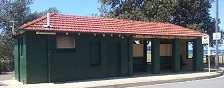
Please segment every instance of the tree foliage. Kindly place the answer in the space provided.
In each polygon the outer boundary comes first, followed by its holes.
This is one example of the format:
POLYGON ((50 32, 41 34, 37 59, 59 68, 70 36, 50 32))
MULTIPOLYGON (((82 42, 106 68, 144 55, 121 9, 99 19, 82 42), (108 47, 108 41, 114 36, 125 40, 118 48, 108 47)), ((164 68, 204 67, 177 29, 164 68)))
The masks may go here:
POLYGON ((30 9, 29 5, 33 4, 33 0, 1 0, 0 3, 0 59, 13 59, 13 46, 12 29, 12 22, 9 21, 14 21, 15 25, 15 29, 16 29, 23 24, 38 18, 44 15, 48 12, 60 13, 60 11, 56 9, 58 8, 53 7, 48 9, 48 10, 41 12, 36 12, 32 13, 30 9))
POLYGON ((15 27, 17 27, 28 21, 26 18, 30 13, 30 11, 29 7, 26 7, 31 4, 32 4, 32 0, 1 0, 0 3, 1 3, 0 6, 1 7, 0 10, 0 27, 1 33, 0 38, 0 59, 12 59, 13 57, 13 43, 11 27, 10 28, 11 24, 10 21, 15 21, 15 27))
MULTIPOLYGON (((99 9, 102 14, 102 16, 122 19, 126 19, 142 21, 159 22, 168 22, 195 30, 200 31, 206 33, 210 35, 210 40, 212 40, 212 35, 215 31, 215 19, 211 17, 209 13, 209 9, 211 8, 211 4, 214 0, 98 0, 101 4, 101 8, 99 9)), ((220 40, 218 44, 222 44, 222 40, 220 40)), ((214 42, 215 41, 211 41, 212 45, 213 47, 214 42)), ((219 30, 223 35, 223 31, 219 29, 219 30)))

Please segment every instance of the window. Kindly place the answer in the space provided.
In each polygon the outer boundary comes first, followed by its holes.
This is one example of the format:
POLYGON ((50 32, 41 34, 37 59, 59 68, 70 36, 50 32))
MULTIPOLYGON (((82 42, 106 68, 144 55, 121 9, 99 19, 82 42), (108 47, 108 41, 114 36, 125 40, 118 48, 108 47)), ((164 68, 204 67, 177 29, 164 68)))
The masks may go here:
POLYGON ((75 37, 69 36, 57 36, 56 38, 57 48, 60 49, 66 49, 75 48, 75 37))
POLYGON ((187 56, 187 59, 192 59, 193 57, 193 42, 187 42, 186 47, 187 51, 187 55, 186 53, 187 56))
POLYGON ((147 51, 147 62, 151 63, 151 40, 148 40, 147 51))

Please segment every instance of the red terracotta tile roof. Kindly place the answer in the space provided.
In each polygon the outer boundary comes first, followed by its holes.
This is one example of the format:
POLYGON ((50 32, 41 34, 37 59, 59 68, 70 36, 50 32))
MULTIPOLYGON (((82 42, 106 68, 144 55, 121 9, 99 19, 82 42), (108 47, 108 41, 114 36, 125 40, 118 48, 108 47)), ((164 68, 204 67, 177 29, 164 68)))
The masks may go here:
POLYGON ((102 33, 121 34, 130 34, 155 35, 159 35, 178 36, 201 36, 204 34, 203 33, 193 30, 183 27, 169 23, 155 22, 145 22, 129 20, 124 20, 109 18, 97 18, 91 17, 77 16, 58 14, 52 13, 50 16, 50 20, 52 28, 44 28, 44 26, 42 26, 47 24, 47 16, 44 16, 21 26, 20 29, 26 30, 41 31, 57 31, 72 32, 83 33, 81 32, 98 33, 102 33))

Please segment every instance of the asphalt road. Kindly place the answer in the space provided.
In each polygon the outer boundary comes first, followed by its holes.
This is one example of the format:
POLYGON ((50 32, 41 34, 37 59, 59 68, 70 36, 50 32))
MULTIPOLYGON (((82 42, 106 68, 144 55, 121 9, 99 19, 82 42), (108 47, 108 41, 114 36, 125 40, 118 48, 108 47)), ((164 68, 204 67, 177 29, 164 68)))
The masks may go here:
POLYGON ((151 85, 150 85, 135 87, 132 88, 224 88, 224 76, 219 77, 210 79, 199 80, 191 81, 184 82, 172 83, 163 84, 151 85))

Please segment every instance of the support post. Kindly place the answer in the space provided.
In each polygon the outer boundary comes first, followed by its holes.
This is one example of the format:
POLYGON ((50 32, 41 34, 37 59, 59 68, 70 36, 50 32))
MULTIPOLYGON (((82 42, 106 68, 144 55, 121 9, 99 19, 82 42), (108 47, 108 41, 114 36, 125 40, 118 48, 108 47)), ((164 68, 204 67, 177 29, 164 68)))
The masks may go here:
POLYGON ((208 43, 208 59, 207 57, 208 61, 207 64, 208 62, 208 68, 210 74, 210 64, 211 66, 210 62, 211 63, 210 59, 211 61, 210 56, 210 43, 208 43))
POLYGON ((152 64, 151 73, 154 74, 159 74, 160 72, 160 39, 156 38, 153 38, 151 42, 151 47, 152 45, 151 50, 151 58, 152 60, 151 59, 152 64))
POLYGON ((133 36, 129 36, 128 40, 129 54, 128 65, 129 63, 129 76, 133 75, 133 43, 134 39, 133 41, 133 36))
POLYGON ((180 40, 176 38, 175 38, 172 43, 172 71, 175 72, 180 72, 180 40))
MULTIPOLYGON (((218 69, 219 69, 219 65, 218 67, 219 64, 219 60, 218 51, 218 40, 215 40, 216 51, 215 60, 215 68, 218 69)), ((216 0, 216 19, 215 28, 215 32, 218 33, 218 0, 216 0)))
POLYGON ((203 49, 202 44, 201 37, 196 37, 198 38, 194 40, 193 43, 193 71, 203 71, 203 49))

